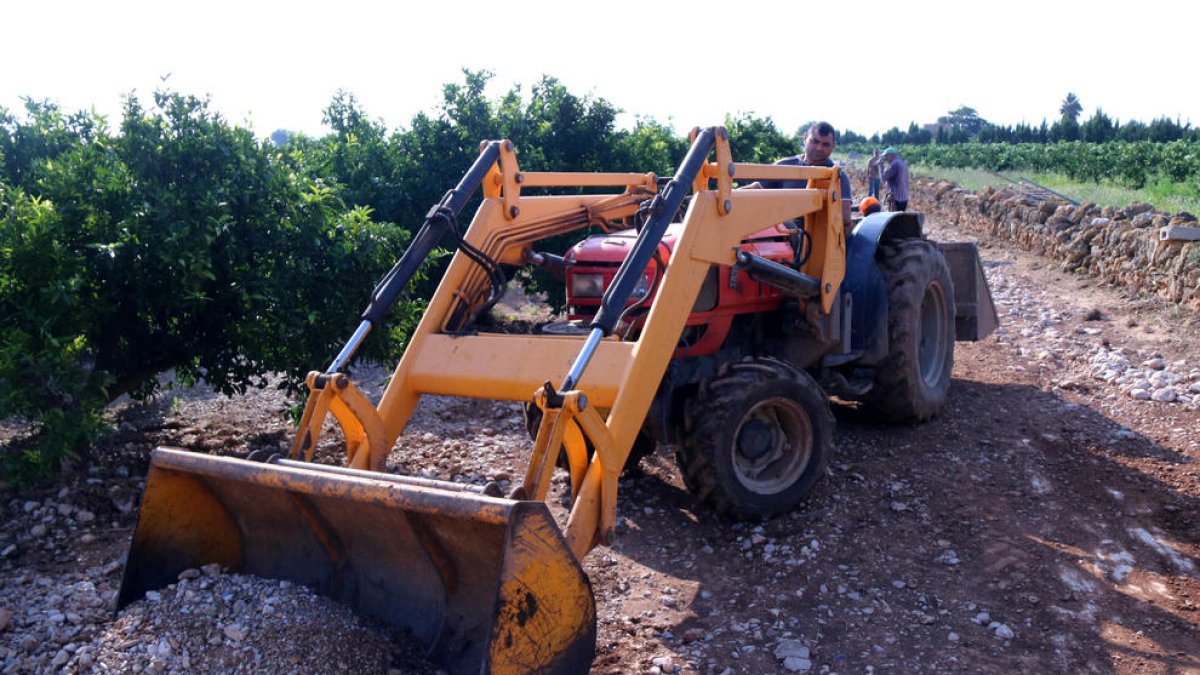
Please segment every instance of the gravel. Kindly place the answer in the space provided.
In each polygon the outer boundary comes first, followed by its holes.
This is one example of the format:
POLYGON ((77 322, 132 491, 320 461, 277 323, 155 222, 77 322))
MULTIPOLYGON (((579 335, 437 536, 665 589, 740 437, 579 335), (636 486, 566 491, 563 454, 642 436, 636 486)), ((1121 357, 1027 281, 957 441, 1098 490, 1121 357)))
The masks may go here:
POLYGON ((127 606, 114 619, 111 610, 116 596, 116 566, 56 577, 29 572, 15 574, 0 594, 0 604, 14 608, 0 648, 4 673, 310 673, 321 663, 320 673, 438 673, 401 633, 373 624, 344 607, 299 585, 235 574, 224 574, 216 564, 183 572, 178 582, 127 606), (404 664, 404 670, 390 669, 392 663, 404 664))
MULTIPOLYGON (((1011 346, 1017 355, 1067 371, 1070 364, 1086 364, 1088 375, 1092 380, 1112 385, 1117 393, 1139 400, 1180 405, 1188 409, 1200 409, 1200 368, 1182 359, 1170 361, 1145 349, 1134 349, 1111 342, 1104 327, 1102 310, 1093 309, 1085 317, 1085 323, 1068 330, 1068 324, 1079 319, 1069 311, 1052 307, 1048 302, 1046 290, 1023 288, 1003 273, 993 270, 988 276, 1000 320, 995 339, 1011 346)), ((1064 377, 1068 389, 1075 383, 1064 377)))

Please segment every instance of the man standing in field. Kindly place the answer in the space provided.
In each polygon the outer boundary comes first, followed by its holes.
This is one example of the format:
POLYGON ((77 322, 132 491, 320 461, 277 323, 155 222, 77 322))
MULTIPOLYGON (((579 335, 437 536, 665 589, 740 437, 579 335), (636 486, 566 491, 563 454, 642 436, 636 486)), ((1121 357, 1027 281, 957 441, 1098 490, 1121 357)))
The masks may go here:
POLYGON ((868 192, 868 196, 879 199, 880 195, 882 167, 882 160, 879 149, 875 147, 871 158, 867 164, 868 192))
POLYGON ((890 211, 906 211, 909 199, 909 170, 905 161, 899 157, 897 150, 893 147, 888 147, 884 152, 884 159, 888 164, 887 168, 883 171, 882 178, 887 185, 889 194, 888 199, 890 211))

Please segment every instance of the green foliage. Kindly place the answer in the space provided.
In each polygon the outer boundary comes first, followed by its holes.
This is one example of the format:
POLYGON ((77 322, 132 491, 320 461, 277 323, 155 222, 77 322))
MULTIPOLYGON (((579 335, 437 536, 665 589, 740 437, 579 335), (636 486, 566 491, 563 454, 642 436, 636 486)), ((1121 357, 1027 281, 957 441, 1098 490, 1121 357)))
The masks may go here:
MULTIPOLYGON (((159 373, 173 368, 184 383, 202 378, 225 393, 240 392, 270 372, 286 372, 297 386, 306 370, 327 360, 358 319, 347 307, 365 304, 366 293, 400 253, 409 233, 372 221, 367 208, 347 209, 334 189, 295 171, 274 146, 257 142, 248 130, 228 126, 203 100, 160 92, 148 111, 133 97, 127 103, 120 135, 110 136, 98 121, 62 116, 52 105, 32 105, 28 123, 5 116, 0 132, 6 159, 0 225, 0 416, 18 415, 37 423, 40 433, 31 449, 5 454, 6 472, 35 473, 74 453, 96 435, 103 405, 123 394, 143 397, 156 391, 159 373)), ((378 339, 371 346, 377 352, 396 348, 378 339)))
POLYGON ((1076 120, 1072 117, 1065 116, 1050 127, 1049 141, 1053 143, 1068 141, 1075 141, 1080 140, 1081 135, 1080 126, 1076 120))
MULTIPOLYGON (((926 145, 932 143, 935 139, 934 133, 917 125, 915 122, 911 122, 906 132, 897 127, 893 127, 887 131, 874 142, 875 137, 873 137, 873 146, 926 145)), ((945 135, 942 141, 946 141, 945 135)))
MULTIPOLYGON (((1163 117, 1146 124, 1134 119, 1123 124, 1111 118, 1098 108, 1091 118, 1081 124, 1076 117, 1064 116, 1051 126, 1044 120, 1038 127, 1023 122, 1014 126, 997 125, 985 123, 974 137, 946 124, 951 117, 938 118, 942 130, 935 139, 937 143, 948 144, 975 141, 982 143, 1055 143, 1064 141, 1081 140, 1086 142, 1101 143, 1117 140, 1130 141, 1149 141, 1164 143, 1181 140, 1200 141, 1200 130, 1192 128, 1189 124, 1163 117)), ((896 143, 915 144, 914 139, 900 138, 896 143)), ((895 134, 902 134, 899 129, 895 129, 895 134)))
POLYGON ((864 144, 869 141, 868 137, 848 129, 841 133, 840 131, 838 143, 847 145, 854 144, 864 144))
MULTIPOLYGON (((975 109, 964 105, 937 119, 937 129, 933 140, 938 143, 958 143, 967 142, 978 136, 982 130, 989 126, 988 122, 979 116, 975 109)), ((911 138, 908 143, 916 143, 911 138)))
POLYGON ((1149 203, 1159 210, 1167 212, 1179 212, 1200 213, 1200 188, 1196 184, 1178 183, 1159 178, 1140 189, 1122 187, 1110 182, 1097 183, 1072 179, 1061 173, 1014 170, 1005 171, 998 175, 981 169, 950 168, 921 164, 910 164, 910 169, 914 175, 926 176, 941 180, 949 180, 968 190, 977 191, 989 186, 1000 188, 1011 186, 1010 180, 1029 179, 1079 201, 1121 207, 1137 203, 1149 203))
POLYGON ((1072 123, 1077 122, 1079 116, 1082 111, 1082 106, 1077 96, 1072 92, 1066 95, 1063 102, 1060 107, 1060 113, 1064 119, 1069 119, 1072 123))
POLYGON ((802 138, 804 131, 793 137, 785 136, 770 118, 762 119, 744 114, 738 117, 726 116, 725 125, 729 132, 731 154, 738 162, 759 163, 771 163, 783 157, 791 156, 802 152, 802 138))
POLYGON ((1102 110, 1097 109, 1095 114, 1080 127, 1081 139, 1087 142, 1102 143, 1117 139, 1117 127, 1111 118, 1104 114, 1102 110))
POLYGON ((994 144, 971 143, 955 145, 906 146, 902 151, 907 159, 915 163, 948 168, 982 168, 999 171, 1018 170, 1064 174, 1074 180, 1099 183, 1105 181, 1132 188, 1141 188, 1159 179, 1180 183, 1200 181, 1200 142, 1176 141, 1167 143, 1115 141, 1101 144, 1075 141, 1050 144, 994 144))
POLYGON ((74 450, 95 439, 104 428, 98 413, 104 403, 103 390, 110 382, 102 373, 88 372, 84 341, 79 338, 79 282, 75 272, 82 262, 80 253, 63 244, 58 237, 61 220, 50 203, 24 194, 20 189, 0 187, 0 290, 4 311, 0 321, 0 416, 16 416, 40 420, 41 434, 13 454, 0 458, 0 468, 15 481, 26 481, 49 470, 57 459, 74 456, 74 450))
POLYGON ((627 167, 619 170, 633 170, 654 173, 659 176, 669 176, 673 174, 680 160, 686 153, 688 146, 687 139, 677 135, 668 127, 648 118, 638 118, 632 131, 619 135, 615 140, 615 156, 616 167, 627 167))

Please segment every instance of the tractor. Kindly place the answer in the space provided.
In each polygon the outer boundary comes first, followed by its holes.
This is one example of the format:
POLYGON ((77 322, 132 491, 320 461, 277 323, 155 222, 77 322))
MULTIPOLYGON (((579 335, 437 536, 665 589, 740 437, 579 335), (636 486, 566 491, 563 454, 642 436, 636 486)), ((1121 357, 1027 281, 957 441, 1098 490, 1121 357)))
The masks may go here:
POLYGON ((258 452, 244 458, 214 456, 175 448, 155 448, 118 598, 120 608, 176 580, 182 571, 214 562, 231 571, 305 584, 359 611, 406 630, 452 673, 585 673, 595 653, 597 607, 581 560, 615 536, 618 478, 631 457, 664 442, 675 443, 688 488, 724 514, 752 518, 794 508, 821 475, 833 445, 829 396, 862 402, 885 419, 922 420, 936 413, 946 399, 956 338, 980 338, 994 325, 994 314, 973 245, 939 246, 922 237, 922 217, 915 213, 885 213, 864 217, 848 239, 843 231, 838 168, 735 163, 723 127, 695 130, 690 148, 671 180, 648 173, 525 172, 509 141, 488 141, 458 184, 432 207, 404 255, 378 284, 351 337, 326 368, 308 373, 309 396, 288 455, 258 452), (524 478, 508 488, 389 473, 387 460, 422 396, 431 394, 526 402, 534 438, 524 478), (386 315, 426 259, 447 241, 457 249, 379 401, 370 401, 345 371, 361 344, 386 315), (537 335, 485 331, 489 312, 505 291, 509 270, 527 265, 560 271, 567 284, 568 316, 537 335), (343 466, 315 462, 315 447, 331 416, 346 438, 343 466), (546 500, 560 454, 570 476, 569 514, 556 518, 546 500), (539 243, 593 227, 603 230, 559 256, 537 251, 539 243), (734 181, 806 180, 804 188, 735 190, 734 181), (477 190, 483 198, 465 231, 457 219, 477 190))

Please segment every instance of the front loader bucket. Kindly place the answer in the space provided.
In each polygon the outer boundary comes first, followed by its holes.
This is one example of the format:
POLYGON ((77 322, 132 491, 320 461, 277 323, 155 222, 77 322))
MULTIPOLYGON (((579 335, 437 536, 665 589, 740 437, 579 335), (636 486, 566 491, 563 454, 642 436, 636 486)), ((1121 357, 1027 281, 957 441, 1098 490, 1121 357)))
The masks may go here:
POLYGON ((158 448, 153 453, 146 489, 117 604, 118 610, 152 590, 174 583, 181 571, 216 562, 234 572, 298 582, 368 615, 411 631, 413 638, 428 646, 430 656, 454 673, 586 673, 594 656, 596 632, 595 604, 588 581, 544 503, 487 496, 459 484, 278 460, 265 463, 158 448))

